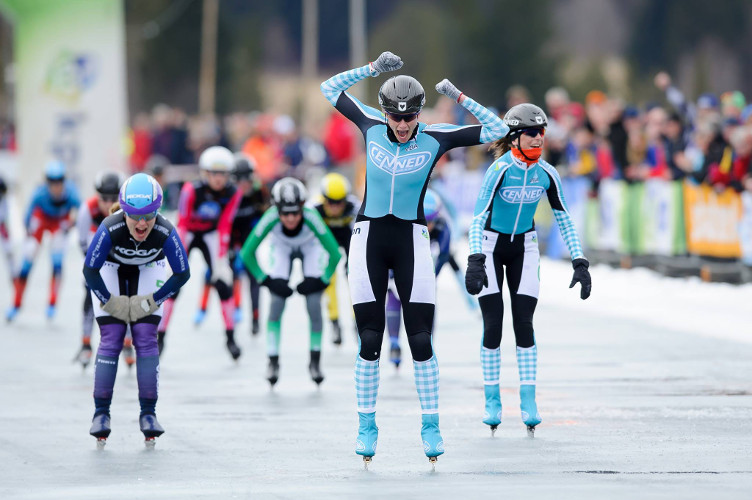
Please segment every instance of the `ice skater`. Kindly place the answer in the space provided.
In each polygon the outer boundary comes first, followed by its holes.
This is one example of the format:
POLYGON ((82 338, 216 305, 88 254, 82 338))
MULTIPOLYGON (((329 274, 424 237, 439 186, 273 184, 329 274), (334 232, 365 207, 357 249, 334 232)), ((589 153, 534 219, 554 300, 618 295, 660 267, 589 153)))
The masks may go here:
MULTIPOLYGON (((210 283, 218 292, 225 329, 226 346, 233 360, 237 360, 242 353, 234 338, 234 308, 232 284, 233 279, 231 267, 227 257, 232 226, 242 194, 230 181, 230 175, 235 163, 235 158, 229 150, 220 146, 212 146, 204 151, 199 158, 199 166, 202 178, 191 183, 185 183, 181 190, 179 204, 177 230, 188 251, 198 249, 206 261, 210 283)), ((177 290, 175 295, 164 303, 164 315, 158 329, 160 355, 164 347, 164 341, 177 295, 177 290)))
POLYGON ((119 195, 119 210, 105 219, 99 227, 88 249, 83 271, 87 284, 93 293, 94 312, 102 334, 95 361, 94 400, 95 410, 90 432, 98 441, 98 446, 102 447, 111 431, 110 410, 119 357, 128 324, 131 329, 136 352, 136 363, 139 401, 140 405, 139 424, 148 446, 154 446, 154 439, 165 431, 156 419, 156 406, 158 395, 159 355, 157 340, 157 327, 160 321, 164 301, 175 294, 189 280, 188 256, 173 225, 158 212, 163 199, 161 186, 150 176, 139 172, 124 182, 119 195), (168 265, 174 273, 168 278, 168 265))
POLYGON ((502 332, 503 305, 501 289, 505 271, 511 298, 511 308, 520 382, 521 416, 531 438, 541 419, 536 402, 537 347, 533 327, 533 316, 538 300, 539 286, 539 249, 533 218, 538 202, 543 196, 547 197, 564 240, 570 252, 574 273, 570 288, 581 283, 581 299, 588 299, 591 289, 591 279, 578 235, 565 203, 560 178, 555 168, 540 158, 547 124, 547 117, 539 107, 528 103, 513 106, 503 118, 510 131, 491 146, 496 158, 486 172, 476 205, 469 233, 470 253, 466 275, 466 286, 469 293, 478 294, 484 325, 483 337, 480 355, 484 381, 485 401, 484 423, 489 425, 493 434, 502 420, 499 384, 501 358, 500 347, 502 332))
MULTIPOLYGON (((346 269, 352 230, 361 202, 352 194, 349 181, 341 174, 333 172, 323 176, 320 186, 321 201, 313 205, 334 236, 339 246, 344 252, 346 269)), ((332 329, 332 340, 335 345, 341 345, 342 341, 341 326, 339 322, 339 304, 337 294, 337 273, 335 272, 328 287, 324 290, 327 297, 327 310, 332 329)))
POLYGON ((23 259, 20 270, 14 281, 15 289, 14 303, 6 313, 7 322, 12 322, 20 311, 29 274, 45 233, 49 235, 52 266, 47 313, 47 319, 54 318, 66 246, 66 236, 73 225, 75 212, 80 204, 79 193, 72 183, 66 180, 66 167, 61 161, 53 160, 45 166, 45 184, 38 187, 34 193, 24 221, 27 235, 22 252, 23 259))
POLYGON ((361 130, 366 144, 366 196, 354 225, 349 258, 349 284, 360 340, 360 350, 355 369, 359 422, 356 453, 362 455, 367 466, 376 451, 378 429, 374 420, 379 382, 379 361, 385 326, 385 302, 389 270, 393 271, 397 290, 401 298, 407 336, 413 359, 416 386, 422 411, 421 442, 426 455, 433 464, 444 451, 444 443, 439 430, 438 400, 439 388, 439 370, 431 339, 435 302, 435 278, 426 223, 423 211, 423 197, 434 165, 445 152, 453 148, 492 142, 506 135, 507 128, 497 116, 465 95, 446 79, 436 85, 436 90, 458 103, 474 115, 480 124, 460 127, 446 124, 430 125, 419 122, 418 118, 425 102, 425 93, 420 83, 412 76, 400 75, 390 78, 383 83, 377 95, 382 112, 366 105, 345 91, 359 81, 401 68, 403 64, 399 57, 390 52, 384 52, 374 62, 336 75, 321 84, 321 90, 328 101, 361 130))
POLYGON ((286 300, 294 291, 288 286, 293 260, 299 258, 302 262, 304 279, 296 288, 297 292, 305 296, 310 323, 310 355, 309 370, 312 380, 318 385, 325 379, 320 367, 322 329, 323 325, 321 306, 322 293, 329 283, 340 259, 338 244, 316 210, 304 206, 307 199, 307 190, 299 180, 289 177, 276 181, 272 189, 272 207, 267 210, 242 247, 240 255, 249 271, 261 285, 268 288, 271 296, 267 326, 267 350, 269 358, 267 379, 273 388, 279 377, 279 353, 281 329, 281 319, 286 300), (271 265, 267 273, 260 267, 256 253, 258 247, 267 236, 271 237, 269 260, 271 265))

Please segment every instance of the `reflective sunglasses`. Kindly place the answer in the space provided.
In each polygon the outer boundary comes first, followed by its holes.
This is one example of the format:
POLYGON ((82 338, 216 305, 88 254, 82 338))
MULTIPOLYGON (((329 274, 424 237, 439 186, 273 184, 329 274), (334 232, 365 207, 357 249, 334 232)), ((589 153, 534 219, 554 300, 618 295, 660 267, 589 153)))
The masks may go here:
POLYGON ((118 201, 118 195, 116 194, 112 195, 108 194, 102 194, 101 196, 100 194, 100 199, 104 202, 114 203, 114 202, 118 201))
POLYGON ((389 118, 398 123, 402 121, 409 123, 416 119, 419 113, 401 114, 397 114, 386 112, 386 114, 389 118))
POLYGON ((129 214, 126 212, 127 217, 137 222, 142 221, 140 220, 149 221, 153 219, 157 216, 157 211, 145 214, 129 214))
POLYGON ((523 129, 520 133, 535 139, 539 133, 543 138, 545 135, 545 129, 543 128, 529 128, 525 129, 523 129))

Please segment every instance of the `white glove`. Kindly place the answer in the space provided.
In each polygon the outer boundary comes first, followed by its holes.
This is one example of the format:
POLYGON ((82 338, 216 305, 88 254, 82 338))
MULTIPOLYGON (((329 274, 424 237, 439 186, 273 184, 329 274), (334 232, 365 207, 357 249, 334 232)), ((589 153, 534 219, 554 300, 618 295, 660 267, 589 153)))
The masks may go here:
POLYGON ((138 295, 130 297, 129 304, 129 313, 131 322, 135 322, 155 312, 159 307, 154 300, 153 294, 147 294, 145 295, 138 295))
POLYGON ((113 294, 107 302, 101 305, 102 309, 111 316, 122 321, 127 322, 129 321, 129 315, 130 301, 129 297, 120 295, 115 297, 113 294))
POLYGON ((435 85, 436 91, 456 101, 459 99, 462 94, 462 92, 453 85, 447 78, 435 85))
POLYGON ((210 280, 213 284, 219 281, 224 283, 229 286, 231 286, 233 281, 233 275, 232 270, 229 264, 226 259, 222 259, 217 265, 213 267, 212 274, 210 280))
POLYGON ((402 67, 403 63, 400 57, 388 51, 384 51, 374 62, 370 63, 371 69, 378 74, 380 73, 394 71, 402 67))

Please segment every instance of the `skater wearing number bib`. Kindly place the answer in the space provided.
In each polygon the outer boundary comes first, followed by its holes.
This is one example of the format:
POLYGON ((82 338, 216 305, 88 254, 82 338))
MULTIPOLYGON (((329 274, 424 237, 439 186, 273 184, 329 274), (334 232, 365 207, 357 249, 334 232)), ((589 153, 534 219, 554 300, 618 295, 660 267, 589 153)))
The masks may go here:
POLYGON ((524 102, 511 108, 503 118, 510 132, 491 147, 497 159, 487 170, 476 205, 469 235, 470 253, 466 275, 466 289, 473 295, 478 294, 484 322, 484 330, 481 353, 486 403, 483 422, 490 426, 493 434, 502 419, 499 384, 503 306, 501 289, 505 267, 510 296, 520 382, 521 416, 532 438, 535 427, 541 422, 535 399, 537 352, 532 321, 539 290, 539 252, 533 217, 539 200, 545 195, 552 208, 561 233, 569 249, 575 274, 569 288, 581 282, 581 299, 590 296, 591 280, 578 236, 564 200, 560 177, 551 165, 540 159, 547 123, 546 115, 539 107, 524 102))
POLYGON ((361 130, 366 143, 366 193, 353 230, 349 258, 349 284, 361 346, 355 369, 357 400, 360 425, 356 445, 356 453, 363 456, 366 466, 375 453, 378 431, 375 421, 375 411, 379 382, 379 361, 385 325, 385 301, 389 271, 393 270, 396 287, 401 299, 408 341, 412 353, 416 384, 422 412, 421 439, 426 456, 433 462, 444 452, 444 444, 439 431, 438 403, 439 371, 431 340, 435 298, 435 276, 430 251, 429 236, 423 211, 423 199, 431 172, 437 160, 447 151, 453 148, 491 142, 503 136, 508 130, 498 117, 462 93, 446 79, 436 85, 436 90, 459 103, 476 117, 481 124, 462 127, 447 124, 427 125, 417 120, 425 101, 425 91, 417 80, 405 74, 390 78, 382 85, 378 95, 383 112, 365 105, 345 91, 360 80, 402 67, 401 58, 385 51, 373 63, 341 73, 322 83, 321 90, 330 103, 361 130))
POLYGON ((136 364, 140 409, 139 424, 148 444, 164 432, 155 415, 158 389, 159 360, 157 329, 163 309, 162 303, 177 292, 190 277, 187 254, 173 225, 157 212, 162 202, 162 189, 154 179, 146 174, 139 173, 126 180, 119 193, 120 210, 104 219, 88 248, 83 272, 88 286, 91 290, 95 316, 100 328, 101 339, 95 361, 94 401, 95 411, 90 432, 102 446, 110 433, 110 408, 120 352, 126 332, 126 324, 130 325, 137 356, 136 364), (173 274, 168 278, 168 264, 173 274))

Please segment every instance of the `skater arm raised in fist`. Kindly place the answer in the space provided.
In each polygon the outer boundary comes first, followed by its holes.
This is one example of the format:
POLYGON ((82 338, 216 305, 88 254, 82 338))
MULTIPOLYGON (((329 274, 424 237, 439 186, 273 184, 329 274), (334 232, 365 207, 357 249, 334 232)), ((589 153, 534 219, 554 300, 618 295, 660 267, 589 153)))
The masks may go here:
POLYGON ((341 256, 339 249, 339 245, 332 233, 319 214, 317 210, 306 207, 303 210, 303 216, 304 222, 314 233, 328 254, 328 263, 321 276, 320 279, 326 286, 330 281, 332 276, 335 272, 341 256))
POLYGON ((374 62, 335 75, 322 83, 320 89, 325 98, 341 113, 349 120, 353 122, 364 134, 369 127, 384 123, 384 117, 381 111, 364 104, 353 96, 346 92, 351 86, 364 79, 377 76, 380 72, 393 71, 403 65, 400 58, 390 52, 384 52, 374 62))
POLYGON ((591 279, 589 271, 589 262, 583 258, 579 258, 572 261, 572 263, 574 270, 573 277, 569 287, 570 288, 574 287, 576 283, 581 283, 581 299, 585 300, 590 296, 591 290, 591 279))
POLYGON ((240 253, 240 257, 244 265, 257 281, 261 283, 268 277, 259 265, 256 255, 256 251, 258 247, 268 234, 280 221, 277 208, 273 206, 266 210, 266 211, 242 246, 240 253))
POLYGON ((377 76, 381 73, 395 71, 403 66, 403 63, 400 57, 388 51, 386 51, 381 53, 377 59, 370 63, 371 76, 377 76))

